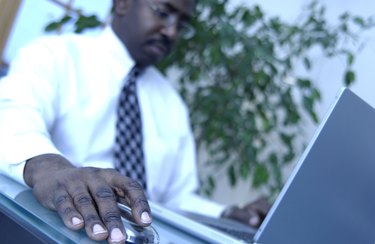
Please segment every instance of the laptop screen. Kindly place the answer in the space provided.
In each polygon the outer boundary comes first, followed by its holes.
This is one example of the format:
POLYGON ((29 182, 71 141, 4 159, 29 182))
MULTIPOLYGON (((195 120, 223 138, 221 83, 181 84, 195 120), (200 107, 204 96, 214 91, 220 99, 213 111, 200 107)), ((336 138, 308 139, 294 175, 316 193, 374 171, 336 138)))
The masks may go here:
POLYGON ((313 138, 259 230, 255 238, 257 243, 371 243, 375 242, 375 133, 375 110, 348 89, 343 89, 339 95, 334 105, 324 119, 313 138))

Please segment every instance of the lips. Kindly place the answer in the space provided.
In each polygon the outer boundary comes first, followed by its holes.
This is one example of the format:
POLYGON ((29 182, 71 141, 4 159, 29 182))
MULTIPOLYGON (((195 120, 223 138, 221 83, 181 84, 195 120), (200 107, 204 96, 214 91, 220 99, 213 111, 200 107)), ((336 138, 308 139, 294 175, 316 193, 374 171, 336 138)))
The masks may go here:
POLYGON ((156 56, 160 58, 165 57, 170 51, 170 45, 166 42, 168 41, 160 40, 153 40, 149 42, 148 41, 148 46, 150 51, 156 56))
POLYGON ((163 44, 159 42, 157 42, 152 45, 150 46, 155 49, 155 51, 159 53, 161 55, 166 55, 167 53, 167 47, 163 44))

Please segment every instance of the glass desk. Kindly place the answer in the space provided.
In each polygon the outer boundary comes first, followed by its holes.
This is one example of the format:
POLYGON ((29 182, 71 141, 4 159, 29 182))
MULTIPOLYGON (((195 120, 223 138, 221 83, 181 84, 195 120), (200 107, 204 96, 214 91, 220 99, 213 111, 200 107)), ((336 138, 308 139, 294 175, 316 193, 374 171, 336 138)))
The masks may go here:
MULTIPOLYGON (((98 243, 88 238, 84 230, 76 231, 67 229, 56 212, 47 209, 40 205, 34 197, 30 189, 7 177, 0 174, 0 225, 1 223, 0 233, 5 243, 26 243, 44 243, 98 243)), ((153 215, 153 221, 152 226, 158 232, 160 243, 176 243, 180 244, 189 243, 210 243, 214 242, 231 243, 242 243, 222 233, 205 226, 201 225, 196 222, 189 224, 197 225, 199 230, 198 234, 187 229, 181 228, 177 222, 173 223, 168 223, 163 219, 153 215), (222 239, 211 239, 216 235, 222 239)), ((176 215, 177 221, 184 221, 183 216, 176 215)), ((153 208, 159 207, 151 204, 152 212, 161 210, 153 208)))

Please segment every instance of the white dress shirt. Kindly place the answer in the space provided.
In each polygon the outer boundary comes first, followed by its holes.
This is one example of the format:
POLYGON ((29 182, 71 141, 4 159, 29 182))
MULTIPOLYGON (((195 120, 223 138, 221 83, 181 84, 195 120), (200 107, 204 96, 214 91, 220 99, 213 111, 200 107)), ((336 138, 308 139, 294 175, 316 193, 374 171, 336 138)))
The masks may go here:
MULTIPOLYGON (((16 59, 12 62, 8 76, 0 80, 0 164, 2 172, 24 184, 23 171, 25 160, 38 155, 48 153, 57 153, 63 155, 77 167, 90 166, 105 168, 114 168, 113 152, 115 133, 116 109, 119 95, 126 76, 134 64, 127 51, 109 26, 99 36, 90 36, 70 34, 60 36, 50 36, 41 38, 21 49, 16 59)), ((187 107, 171 84, 153 67, 148 67, 137 80, 137 90, 143 123, 145 163, 149 198, 168 207, 199 212, 217 217, 225 207, 194 195, 198 185, 194 142, 190 126, 187 107)))

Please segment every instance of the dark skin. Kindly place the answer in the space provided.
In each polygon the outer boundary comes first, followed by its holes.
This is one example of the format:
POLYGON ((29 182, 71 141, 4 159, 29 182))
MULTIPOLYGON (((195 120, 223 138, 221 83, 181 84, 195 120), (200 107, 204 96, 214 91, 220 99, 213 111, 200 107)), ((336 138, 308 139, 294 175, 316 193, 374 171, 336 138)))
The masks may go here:
POLYGON ((92 239, 97 241, 108 239, 108 243, 120 243, 125 241, 124 229, 116 203, 118 201, 123 203, 132 207, 132 213, 137 223, 143 226, 147 226, 151 223, 150 210, 142 187, 136 182, 127 177, 122 176, 116 171, 112 169, 103 169, 87 167, 79 168, 74 167, 69 161, 61 156, 53 154, 44 154, 28 160, 24 172, 24 178, 26 183, 33 188, 33 193, 40 203, 47 208, 57 211, 66 226, 74 231, 84 227, 88 236, 92 239), (144 213, 148 214, 148 219, 144 213))
POLYGON ((192 18, 195 6, 195 0, 115 0, 115 11, 118 17, 112 23, 112 27, 119 38, 124 44, 133 58, 139 65, 144 66, 153 65, 168 55, 175 45, 179 37, 181 24, 188 22, 192 18), (157 6, 161 10, 172 14, 175 18, 174 23, 169 26, 165 26, 163 22, 157 15, 152 9, 153 6, 157 6), (128 23, 134 23, 129 25, 128 23))
MULTIPOLYGON (((64 223, 69 229, 76 230, 84 227, 88 236, 92 239, 99 241, 106 240, 110 243, 124 243, 126 238, 125 230, 121 220, 120 213, 117 205, 117 201, 132 207, 132 213, 136 223, 142 226, 147 226, 151 224, 151 211, 142 187, 135 181, 127 177, 120 175, 115 169, 102 169, 90 167, 77 168, 67 159, 60 155, 52 154, 43 154, 27 160, 24 172, 24 178, 26 183, 33 188, 33 192, 38 201, 47 208, 57 211, 64 223)), ((179 36, 181 23, 190 19, 193 14, 195 4, 195 0, 113 0, 114 12, 112 28, 127 49, 134 60, 137 64, 145 67, 154 64, 167 56, 174 46, 179 36), (150 6, 156 6, 163 10, 168 10, 173 16, 174 22, 166 26, 150 6)))
POLYGON ((231 207, 222 213, 221 217, 223 218, 227 218, 236 220, 252 227, 258 228, 266 216, 269 211, 271 207, 271 204, 264 198, 260 198, 255 201, 247 204, 241 207, 237 206, 231 207))
MULTIPOLYGON (((124 243, 126 236, 117 205, 117 201, 125 204, 131 207, 133 216, 137 224, 144 226, 150 225, 152 221, 150 208, 142 188, 136 181, 121 175, 113 169, 103 169, 91 167, 85 167, 77 168, 67 159, 60 155, 52 154, 43 154, 27 160, 24 172, 25 182, 32 188, 35 196, 42 205, 58 212, 64 223, 69 229, 76 230, 85 228, 87 234, 91 239, 99 241, 106 240, 110 243, 124 243)), ((114 12, 112 28, 137 64, 144 67, 155 64, 169 54, 180 36, 180 27, 192 17, 195 6, 195 0, 113 0, 114 12), (166 25, 153 9, 154 6, 173 15, 173 23, 166 25)), ((253 226, 258 226, 265 214, 259 215, 258 208, 251 203, 240 210, 225 216, 249 223, 249 218, 256 217, 259 221, 253 226)))

